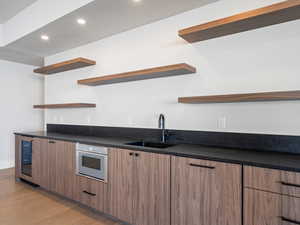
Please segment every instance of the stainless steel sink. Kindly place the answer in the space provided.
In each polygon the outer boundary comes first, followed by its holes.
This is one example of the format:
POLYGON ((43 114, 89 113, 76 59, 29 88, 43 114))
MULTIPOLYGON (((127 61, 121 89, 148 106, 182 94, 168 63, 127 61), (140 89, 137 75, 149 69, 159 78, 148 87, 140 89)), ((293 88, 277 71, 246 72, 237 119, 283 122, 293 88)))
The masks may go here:
POLYGON ((141 141, 137 142, 127 143, 127 145, 139 146, 144 147, 157 148, 161 149, 168 148, 174 146, 174 145, 163 143, 148 142, 144 141, 141 141))

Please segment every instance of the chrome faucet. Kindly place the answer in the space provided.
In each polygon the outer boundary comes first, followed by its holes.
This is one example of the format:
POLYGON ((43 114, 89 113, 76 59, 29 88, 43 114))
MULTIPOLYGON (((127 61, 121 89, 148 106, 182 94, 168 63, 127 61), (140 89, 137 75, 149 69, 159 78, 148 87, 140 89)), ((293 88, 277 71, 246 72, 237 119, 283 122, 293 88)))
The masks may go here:
POLYGON ((165 116, 162 114, 160 114, 159 119, 159 129, 160 129, 162 130, 161 141, 163 143, 167 142, 166 141, 166 137, 165 122, 165 116))

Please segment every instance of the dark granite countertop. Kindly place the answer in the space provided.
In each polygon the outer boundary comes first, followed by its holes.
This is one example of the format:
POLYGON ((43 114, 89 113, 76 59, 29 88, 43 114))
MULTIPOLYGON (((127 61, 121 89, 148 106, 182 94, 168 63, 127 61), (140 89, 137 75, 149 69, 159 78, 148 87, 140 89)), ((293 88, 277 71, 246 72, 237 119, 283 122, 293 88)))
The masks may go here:
POLYGON ((64 134, 41 131, 42 132, 28 132, 14 133, 18 135, 51 139, 74 142, 78 142, 83 144, 98 145, 108 147, 112 147, 128 149, 139 151, 158 153, 178 156, 195 158, 209 160, 231 163, 233 163, 254 166, 275 169, 300 172, 300 155, 286 153, 270 152, 249 150, 235 149, 231 148, 209 147, 200 145, 182 144, 177 145, 164 149, 160 149, 127 145, 126 143, 134 142, 139 140, 124 138, 111 138, 84 136, 64 134))

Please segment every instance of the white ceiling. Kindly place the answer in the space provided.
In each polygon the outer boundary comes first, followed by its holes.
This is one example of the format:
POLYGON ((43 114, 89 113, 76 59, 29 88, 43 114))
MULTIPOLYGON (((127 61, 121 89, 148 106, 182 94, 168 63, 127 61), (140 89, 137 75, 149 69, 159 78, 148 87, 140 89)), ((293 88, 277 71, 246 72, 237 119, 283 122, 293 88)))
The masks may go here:
POLYGON ((91 3, 69 14, 64 16, 57 20, 34 32, 29 34, 18 40, 8 45, 10 48, 43 57, 51 55, 76 47, 119 33, 128 30, 159 20, 217 1, 218 0, 143 0, 139 3, 134 3, 133 0, 96 0, 91 3), (84 17, 87 21, 86 27, 81 27, 75 22, 78 17, 84 17), (41 34, 48 34, 51 39, 48 43, 40 40, 41 34))
POLYGON ((16 15, 17 14, 24 9, 36 1, 38 0, 0 0, 0 24, 4 23, 5 22, 16 15))
POLYGON ((38 66, 43 66, 44 64, 44 58, 39 56, 37 56, 30 54, 18 51, 18 50, 11 49, 7 47, 0 47, 0 59, 24 64, 38 66))

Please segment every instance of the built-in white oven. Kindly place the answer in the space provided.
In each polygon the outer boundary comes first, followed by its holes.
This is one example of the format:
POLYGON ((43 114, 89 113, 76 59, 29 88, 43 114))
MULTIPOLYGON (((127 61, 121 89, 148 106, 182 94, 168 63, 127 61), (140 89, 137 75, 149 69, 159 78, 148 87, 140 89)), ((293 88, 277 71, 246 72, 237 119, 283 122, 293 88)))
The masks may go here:
POLYGON ((77 161, 76 165, 76 172, 78 175, 85 176, 100 180, 107 181, 107 169, 108 153, 108 149, 104 147, 98 146, 94 146, 77 143, 76 146, 76 157, 77 161))

